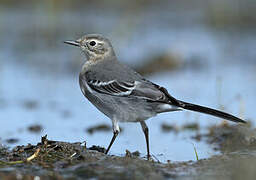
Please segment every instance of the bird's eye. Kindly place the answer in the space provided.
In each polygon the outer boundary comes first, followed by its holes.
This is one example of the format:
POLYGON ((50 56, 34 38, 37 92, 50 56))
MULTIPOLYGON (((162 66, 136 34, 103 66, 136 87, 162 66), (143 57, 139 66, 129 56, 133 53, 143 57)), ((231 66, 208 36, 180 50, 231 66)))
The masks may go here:
POLYGON ((95 46, 96 44, 96 42, 95 41, 91 41, 89 44, 92 46, 95 46))

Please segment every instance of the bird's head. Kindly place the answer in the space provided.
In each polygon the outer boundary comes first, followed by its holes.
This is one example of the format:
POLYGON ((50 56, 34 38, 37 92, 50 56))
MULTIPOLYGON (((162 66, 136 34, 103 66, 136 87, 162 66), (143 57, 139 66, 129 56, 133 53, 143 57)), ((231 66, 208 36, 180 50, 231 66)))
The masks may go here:
POLYGON ((94 61, 103 59, 108 58, 115 55, 113 48, 109 40, 101 35, 97 34, 89 34, 82 37, 77 40, 73 41, 65 41, 64 43, 71 45, 77 46, 81 48, 81 49, 85 54, 88 60, 92 60, 94 61))

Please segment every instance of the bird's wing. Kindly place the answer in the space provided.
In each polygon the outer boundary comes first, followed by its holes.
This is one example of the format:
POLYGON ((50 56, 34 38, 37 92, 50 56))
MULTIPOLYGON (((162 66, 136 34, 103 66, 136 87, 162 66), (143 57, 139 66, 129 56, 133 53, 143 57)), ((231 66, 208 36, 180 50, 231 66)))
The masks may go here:
POLYGON ((133 83, 122 83, 115 81, 117 80, 105 81, 107 82, 96 80, 88 80, 87 83, 90 88, 91 93, 96 92, 110 95, 119 96, 126 96, 130 95, 131 92, 135 87, 133 83))
POLYGON ((113 80, 105 82, 97 80, 87 80, 86 82, 89 88, 88 88, 91 93, 96 93, 94 92, 106 94, 114 96, 125 97, 129 96, 130 97, 135 97, 145 99, 151 101, 163 102, 167 103, 170 102, 169 99, 164 92, 159 88, 162 88, 148 81, 144 82, 139 81, 127 82, 122 82, 115 80, 113 80))

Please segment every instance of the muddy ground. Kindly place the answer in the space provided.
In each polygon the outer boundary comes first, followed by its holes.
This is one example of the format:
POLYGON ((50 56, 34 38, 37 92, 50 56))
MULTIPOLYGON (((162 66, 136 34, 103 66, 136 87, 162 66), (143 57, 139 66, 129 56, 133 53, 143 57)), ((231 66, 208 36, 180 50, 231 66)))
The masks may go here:
POLYGON ((198 135, 191 138, 196 138, 207 142, 213 144, 215 149, 220 151, 222 155, 217 155, 210 158, 196 161, 176 162, 160 163, 155 159, 147 160, 143 157, 141 157, 139 152, 132 153, 127 150, 126 155, 122 157, 104 154, 105 149, 97 146, 90 147, 86 147, 86 143, 76 143, 60 142, 47 139, 47 136, 42 137, 41 141, 36 145, 29 144, 25 146, 18 146, 11 150, 1 147, 0 152, 0 179, 34 179, 39 177, 42 179, 82 179, 89 178, 112 179, 218 179, 253 179, 256 175, 255 167, 256 165, 256 141, 255 130, 249 125, 236 125, 220 124, 222 125, 210 127, 207 133, 198 135))

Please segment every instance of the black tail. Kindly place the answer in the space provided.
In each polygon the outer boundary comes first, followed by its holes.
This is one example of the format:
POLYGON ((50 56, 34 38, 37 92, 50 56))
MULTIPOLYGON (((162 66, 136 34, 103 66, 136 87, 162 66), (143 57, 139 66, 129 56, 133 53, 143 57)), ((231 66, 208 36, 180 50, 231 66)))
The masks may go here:
POLYGON ((239 123, 245 123, 247 122, 243 120, 230 114, 217 110, 206 107, 205 107, 198 105, 193 104, 184 102, 179 100, 175 100, 177 101, 179 105, 178 106, 185 109, 198 112, 207 114, 215 116, 220 118, 224 118, 224 119, 239 123))
POLYGON ((172 105, 174 105, 182 108, 185 109, 198 112, 207 114, 228 120, 239 123, 245 123, 247 122, 243 120, 230 114, 217 110, 206 107, 185 102, 178 100, 170 95, 166 89, 157 85, 155 85, 158 89, 162 91, 168 98, 168 102, 172 105))

